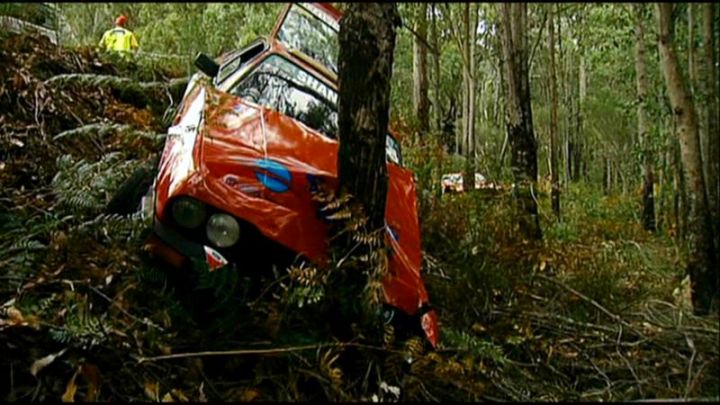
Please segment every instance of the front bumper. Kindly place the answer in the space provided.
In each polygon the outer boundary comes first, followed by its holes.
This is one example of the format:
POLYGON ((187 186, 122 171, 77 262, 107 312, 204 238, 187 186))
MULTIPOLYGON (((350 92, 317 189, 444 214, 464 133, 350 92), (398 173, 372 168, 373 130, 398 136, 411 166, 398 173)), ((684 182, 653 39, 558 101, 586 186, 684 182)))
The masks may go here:
POLYGON ((208 271, 213 271, 228 264, 228 260, 216 250, 208 246, 197 243, 189 240, 173 229, 164 225, 155 217, 153 225, 153 232, 146 243, 146 250, 150 253, 152 257, 156 257, 177 268, 181 268, 189 265, 192 266, 205 267, 208 271))
MULTIPOLYGON (((218 251, 207 246, 189 240, 173 229, 162 224, 156 217, 153 226, 153 232, 146 242, 146 250, 154 257, 160 259, 176 268, 182 268, 186 266, 203 267, 212 271, 229 263, 218 251)), ((420 324, 420 328, 435 349, 439 342, 439 327, 437 313, 429 307, 423 307, 414 317, 420 324)))

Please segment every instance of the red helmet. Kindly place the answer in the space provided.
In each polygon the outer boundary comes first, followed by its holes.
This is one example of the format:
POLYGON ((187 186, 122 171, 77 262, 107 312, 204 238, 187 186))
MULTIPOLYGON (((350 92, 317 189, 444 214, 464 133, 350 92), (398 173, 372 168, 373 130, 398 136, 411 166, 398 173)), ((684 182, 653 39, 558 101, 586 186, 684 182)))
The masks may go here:
POLYGON ((115 24, 119 26, 123 26, 125 25, 127 21, 127 17, 123 15, 121 15, 115 19, 115 24))

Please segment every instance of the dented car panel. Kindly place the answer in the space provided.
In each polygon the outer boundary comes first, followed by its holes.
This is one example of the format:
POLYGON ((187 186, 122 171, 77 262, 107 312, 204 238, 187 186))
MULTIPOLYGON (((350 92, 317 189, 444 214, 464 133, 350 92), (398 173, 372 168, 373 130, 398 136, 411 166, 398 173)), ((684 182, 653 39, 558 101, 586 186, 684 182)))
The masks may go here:
MULTIPOLYGON (((185 239, 193 233, 204 233, 204 225, 192 230, 178 229, 173 222, 171 208, 174 201, 182 197, 191 197, 207 205, 216 212, 226 213, 256 228, 262 236, 321 266, 328 264, 328 239, 329 221, 311 196, 320 183, 337 188, 338 142, 326 131, 322 132, 297 119, 231 93, 257 66, 275 55, 287 59, 336 92, 336 84, 324 73, 319 75, 313 64, 295 56, 280 43, 273 41, 264 53, 241 68, 246 74, 232 75, 217 88, 195 76, 191 82, 173 125, 169 130, 155 185, 155 237, 162 243, 189 256, 204 256, 204 261, 211 270, 228 263, 224 250, 195 241, 191 249, 185 239)), ((428 296, 421 274, 422 261, 415 186, 412 172, 400 166, 398 161, 387 161, 389 181, 386 208, 386 237, 391 247, 388 274, 383 284, 385 302, 409 315, 418 315, 420 326, 433 346, 437 346, 439 334, 437 315, 428 305, 428 296)), ((243 244, 242 236, 236 245, 243 244)), ((288 14, 288 7, 281 18, 288 14)))

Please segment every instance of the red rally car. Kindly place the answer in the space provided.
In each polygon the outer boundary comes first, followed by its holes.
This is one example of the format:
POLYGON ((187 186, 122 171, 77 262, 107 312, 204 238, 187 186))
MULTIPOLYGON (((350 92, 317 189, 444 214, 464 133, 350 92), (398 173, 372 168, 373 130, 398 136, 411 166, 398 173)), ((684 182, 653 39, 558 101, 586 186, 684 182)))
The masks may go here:
MULTIPOLYGON (((243 49, 227 54, 215 61, 201 54, 196 63, 204 73, 193 76, 168 134, 154 183, 142 204, 152 212, 154 225, 148 245, 154 255, 178 267, 200 260, 211 270, 233 264, 241 273, 261 262, 271 262, 282 257, 301 257, 322 266, 327 261, 329 224, 311 197, 319 182, 337 187, 337 53, 340 12, 327 3, 287 4, 270 36, 258 39, 243 49)), ((438 345, 439 327, 436 313, 429 305, 428 295, 421 274, 422 259, 415 186, 412 172, 402 166, 400 144, 388 133, 386 147, 389 179, 386 212, 387 238, 393 250, 389 264, 389 273, 383 284, 385 304, 392 314, 412 319, 434 347, 438 345)))

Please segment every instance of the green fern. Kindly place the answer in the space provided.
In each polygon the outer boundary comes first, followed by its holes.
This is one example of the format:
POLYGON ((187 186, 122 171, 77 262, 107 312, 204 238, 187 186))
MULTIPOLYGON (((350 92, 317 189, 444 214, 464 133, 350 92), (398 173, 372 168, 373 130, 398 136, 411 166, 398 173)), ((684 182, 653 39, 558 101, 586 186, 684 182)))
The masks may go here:
POLYGON ((58 171, 51 183, 58 201, 58 207, 71 214, 97 214, 103 210, 112 193, 120 187, 122 181, 141 163, 136 160, 125 160, 123 155, 117 151, 103 155, 101 159, 95 162, 89 162, 84 159, 76 160, 71 155, 62 155, 55 161, 58 171))
POLYGON ((501 347, 490 341, 484 340, 469 334, 463 331, 458 331, 448 328, 443 331, 443 339, 448 347, 455 347, 462 350, 470 352, 474 356, 487 359, 492 360, 501 365, 506 363, 507 359, 501 347))
POLYGON ((91 314, 82 306, 77 306, 66 315, 65 322, 62 327, 54 328, 50 330, 50 336, 56 341, 60 343, 69 345, 86 350, 106 342, 108 337, 107 333, 110 329, 110 326, 106 320, 105 315, 98 317, 91 314))

